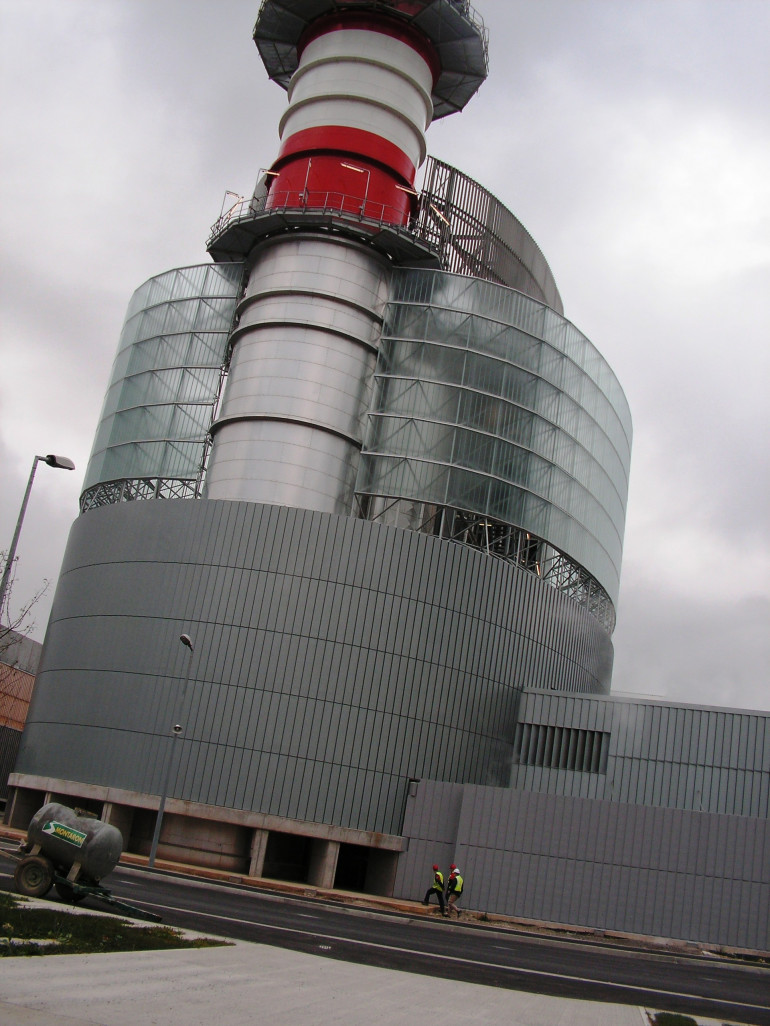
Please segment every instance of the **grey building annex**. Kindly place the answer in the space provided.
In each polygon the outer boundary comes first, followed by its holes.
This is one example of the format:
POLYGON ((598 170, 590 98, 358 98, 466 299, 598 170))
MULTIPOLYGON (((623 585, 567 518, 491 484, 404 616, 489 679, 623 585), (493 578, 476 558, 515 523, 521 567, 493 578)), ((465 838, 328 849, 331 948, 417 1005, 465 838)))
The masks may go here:
POLYGON ((210 260, 147 280, 130 301, 58 587, 5 815, 21 827, 47 798, 80 804, 120 827, 128 851, 149 852, 164 780, 170 781, 158 855, 239 873, 415 898, 424 892, 426 865, 457 861, 466 872, 468 906, 518 917, 762 950, 770 949, 770 723, 768 715, 609 696, 631 446, 631 417, 621 385, 595 346, 568 320, 545 256, 515 216, 473 179, 427 154, 425 134, 432 120, 460 113, 487 76, 487 32, 465 0, 263 0, 253 36, 269 77, 288 92, 277 155, 249 195, 223 212, 206 242, 210 260))

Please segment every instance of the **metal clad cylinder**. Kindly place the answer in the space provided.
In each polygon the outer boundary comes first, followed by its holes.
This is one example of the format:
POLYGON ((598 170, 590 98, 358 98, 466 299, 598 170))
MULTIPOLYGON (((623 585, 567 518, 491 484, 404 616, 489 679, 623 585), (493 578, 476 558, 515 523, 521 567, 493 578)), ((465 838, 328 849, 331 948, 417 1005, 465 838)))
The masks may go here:
MULTIPOLYGON (((220 413, 212 428, 213 444, 207 472, 206 494, 209 499, 234 499, 307 508, 329 513, 350 514, 387 294, 389 265, 369 247, 348 237, 322 231, 278 236, 252 253, 252 269, 232 341, 232 361, 220 413)), ((282 147, 271 175, 266 207, 345 212, 369 221, 406 225, 415 210, 413 183, 417 167, 425 159, 425 131, 433 116, 431 93, 439 67, 433 46, 425 34, 381 12, 345 11, 320 19, 299 45, 300 59, 289 88, 289 105, 281 121, 282 147)))
POLYGON ((206 493, 209 498, 237 499, 309 508, 332 513, 350 513, 353 491, 387 293, 388 267, 372 250, 349 240, 302 234, 277 238, 259 251, 241 307, 230 373, 219 417, 213 427, 214 442, 207 477, 206 493))

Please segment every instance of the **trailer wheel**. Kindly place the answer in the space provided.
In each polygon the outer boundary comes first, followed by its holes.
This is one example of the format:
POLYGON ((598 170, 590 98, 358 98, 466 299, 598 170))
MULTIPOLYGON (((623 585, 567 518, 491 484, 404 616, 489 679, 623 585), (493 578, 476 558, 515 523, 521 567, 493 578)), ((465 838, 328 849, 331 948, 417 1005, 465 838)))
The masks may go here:
POLYGON ((42 897, 51 889, 54 879, 54 868, 49 859, 39 855, 31 855, 22 859, 18 864, 14 873, 14 883, 17 891, 25 896, 34 897, 42 897))

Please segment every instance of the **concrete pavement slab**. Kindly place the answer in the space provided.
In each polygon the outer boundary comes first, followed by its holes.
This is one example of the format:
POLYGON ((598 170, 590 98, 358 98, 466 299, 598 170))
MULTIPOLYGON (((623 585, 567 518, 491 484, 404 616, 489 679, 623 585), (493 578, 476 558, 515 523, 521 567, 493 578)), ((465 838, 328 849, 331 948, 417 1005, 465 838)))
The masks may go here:
POLYGON ((2 959, 0 966, 0 1021, 5 1026, 241 1026, 264 1023, 273 1026, 391 1026, 419 1021, 420 1026, 467 1026, 471 1024, 518 1026, 648 1026, 639 1008, 562 999, 354 964, 262 945, 239 943, 228 947, 91 955, 65 955, 2 959))

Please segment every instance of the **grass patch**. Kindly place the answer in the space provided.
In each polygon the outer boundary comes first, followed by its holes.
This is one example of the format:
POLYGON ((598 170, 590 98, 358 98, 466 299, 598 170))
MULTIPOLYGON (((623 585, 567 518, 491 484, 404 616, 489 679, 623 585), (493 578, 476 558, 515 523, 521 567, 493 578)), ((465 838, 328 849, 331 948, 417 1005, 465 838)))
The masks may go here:
POLYGON ((140 926, 121 918, 70 912, 66 909, 44 908, 29 905, 7 893, 0 893, 0 957, 63 954, 78 954, 221 946, 227 942, 205 938, 186 938, 176 929, 164 926, 140 926))

